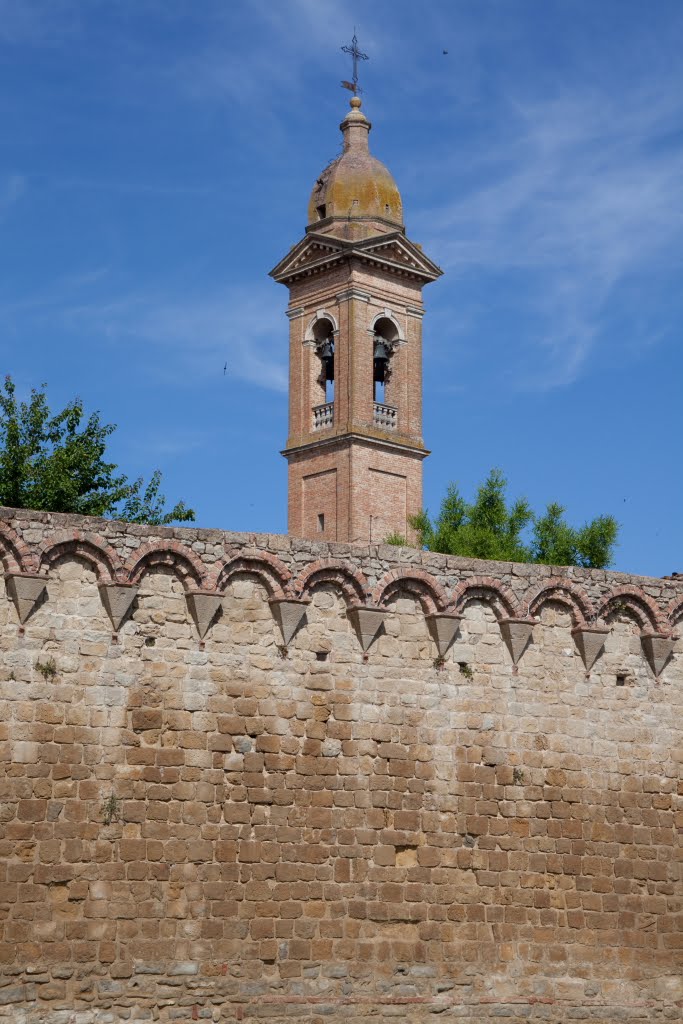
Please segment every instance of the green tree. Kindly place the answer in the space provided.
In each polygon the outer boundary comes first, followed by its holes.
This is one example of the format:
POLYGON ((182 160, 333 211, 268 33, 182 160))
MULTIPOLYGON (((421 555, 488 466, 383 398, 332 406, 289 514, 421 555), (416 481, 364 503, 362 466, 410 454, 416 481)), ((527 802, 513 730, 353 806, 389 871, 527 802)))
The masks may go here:
POLYGON ((572 527, 564 518, 565 509, 557 503, 549 504, 543 516, 535 515, 526 499, 518 499, 508 504, 507 481, 500 470, 494 468, 479 489, 473 503, 467 502, 454 484, 449 485, 438 515, 433 521, 425 510, 411 520, 422 547, 438 552, 484 559, 604 568, 611 564, 618 533, 618 524, 612 516, 600 516, 579 528, 572 527))
POLYGON ((55 415, 48 407, 45 385, 32 390, 28 402, 18 402, 14 382, 7 376, 0 394, 0 505, 21 508, 109 517, 158 525, 195 520, 195 513, 181 501, 169 511, 165 511, 165 497, 160 493, 161 473, 155 470, 146 488, 142 477, 132 481, 118 471, 116 464, 106 461, 106 444, 116 425, 101 423, 98 412, 92 413, 86 420, 82 400, 76 398, 55 415))
POLYGON ((545 515, 535 519, 532 541, 532 561, 540 563, 559 565, 575 565, 587 568, 607 568, 612 564, 614 551, 617 541, 619 525, 613 516, 599 516, 579 528, 575 528, 569 525, 564 518, 565 508, 557 503, 552 503, 547 506, 545 515))

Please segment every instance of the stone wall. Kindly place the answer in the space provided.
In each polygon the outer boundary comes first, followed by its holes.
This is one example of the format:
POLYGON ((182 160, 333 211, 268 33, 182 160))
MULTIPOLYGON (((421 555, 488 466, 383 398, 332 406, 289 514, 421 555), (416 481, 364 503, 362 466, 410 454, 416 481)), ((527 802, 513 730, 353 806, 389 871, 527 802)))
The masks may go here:
POLYGON ((317 544, 285 537, 134 527, 99 520, 3 510, 0 529, 7 596, 0 595, 0 919, 0 1019, 25 1024, 113 1024, 120 1021, 295 1021, 364 1024, 372 1020, 429 1021, 679 1021, 683 1005, 679 825, 683 643, 672 638, 683 611, 683 583, 595 571, 477 562, 397 548, 317 544))

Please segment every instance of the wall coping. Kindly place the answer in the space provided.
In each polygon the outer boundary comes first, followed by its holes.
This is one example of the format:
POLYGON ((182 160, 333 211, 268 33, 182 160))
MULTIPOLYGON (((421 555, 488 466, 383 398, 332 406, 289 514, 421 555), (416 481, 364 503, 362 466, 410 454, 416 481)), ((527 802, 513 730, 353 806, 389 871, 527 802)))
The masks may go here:
POLYGON ((375 558, 401 565, 424 565, 446 574, 449 570, 474 571, 479 575, 515 576, 520 577, 542 575, 564 576, 574 580, 619 583, 637 582, 641 588, 649 584, 683 595, 683 573, 678 578, 648 576, 607 569, 588 569, 572 566, 487 560, 442 554, 409 547, 400 547, 381 543, 319 542, 277 533, 241 532, 209 527, 165 527, 146 524, 134 524, 114 519, 0 506, 0 523, 11 524, 37 522, 56 530, 84 530, 94 535, 117 536, 124 535, 142 538, 180 541, 187 545, 194 541, 270 551, 292 551, 309 554, 314 557, 347 558, 358 561, 375 558))

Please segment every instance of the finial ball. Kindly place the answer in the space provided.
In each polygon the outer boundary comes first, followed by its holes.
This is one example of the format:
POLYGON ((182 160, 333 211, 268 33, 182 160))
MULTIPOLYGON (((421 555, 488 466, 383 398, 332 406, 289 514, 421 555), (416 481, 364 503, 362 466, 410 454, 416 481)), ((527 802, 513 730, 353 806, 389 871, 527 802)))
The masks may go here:
POLYGON ((351 108, 356 110, 360 108, 362 104, 361 98, 355 95, 350 99, 350 104, 351 108))

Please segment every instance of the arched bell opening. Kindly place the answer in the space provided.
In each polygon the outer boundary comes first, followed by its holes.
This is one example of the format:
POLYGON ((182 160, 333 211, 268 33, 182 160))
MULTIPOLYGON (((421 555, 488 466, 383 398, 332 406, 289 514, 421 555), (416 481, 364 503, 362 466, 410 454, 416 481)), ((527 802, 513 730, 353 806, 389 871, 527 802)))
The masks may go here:
POLYGON ((374 425, 388 429, 395 429, 396 425, 397 411, 392 401, 391 387, 392 369, 392 359, 399 340, 399 333, 396 324, 387 317, 380 317, 375 323, 373 329, 373 383, 374 425))
POLYGON ((314 429, 320 429, 332 425, 334 418, 335 380, 335 346, 334 325, 331 320, 326 317, 322 317, 314 323, 312 330, 312 337, 318 366, 313 385, 313 409, 314 429))
POLYGON ((317 320, 313 328, 313 337, 316 353, 320 361, 320 373, 318 379, 321 389, 321 396, 324 402, 334 402, 334 394, 335 365, 334 356, 335 345, 334 338, 334 327, 331 321, 325 317, 317 320))

